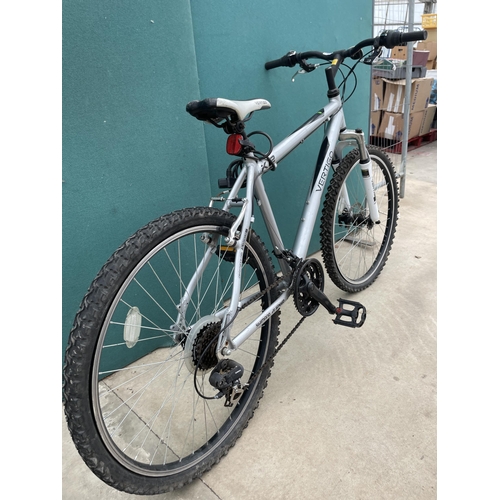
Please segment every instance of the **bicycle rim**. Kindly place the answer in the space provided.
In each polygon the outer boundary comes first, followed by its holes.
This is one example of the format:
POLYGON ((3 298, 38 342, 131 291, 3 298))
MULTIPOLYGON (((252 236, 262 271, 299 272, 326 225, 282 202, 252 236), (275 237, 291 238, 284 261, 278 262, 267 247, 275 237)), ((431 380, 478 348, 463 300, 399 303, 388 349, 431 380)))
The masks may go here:
POLYGON ((394 236, 397 213, 397 191, 395 179, 384 160, 371 152, 373 185, 379 211, 379 223, 375 224, 371 221, 359 162, 352 162, 353 157, 346 157, 346 164, 339 174, 344 176, 334 197, 333 222, 333 241, 332 250, 333 270, 332 274, 336 276, 335 282, 341 288, 347 291, 358 291, 370 285, 377 278, 386 262, 394 236), (348 193, 348 203, 342 194, 344 185, 348 193))
MULTIPOLYGON (((130 471, 144 476, 161 477, 179 474, 202 463, 218 449, 232 440, 257 403, 263 384, 257 380, 232 408, 224 407, 224 399, 211 399, 216 393, 207 380, 217 361, 214 348, 220 314, 229 299, 234 271, 232 250, 222 245, 228 229, 218 225, 198 224, 170 236, 150 250, 128 274, 112 300, 98 339, 91 380, 93 410, 97 428, 105 446, 114 459, 130 471), (200 275, 187 301, 185 300, 188 283, 197 271, 200 275), (212 256, 201 274, 200 263, 208 253, 212 256), (181 313, 179 305, 184 302, 185 306, 181 313)), ((270 349, 269 321, 231 357, 245 368, 242 384, 263 364, 270 349)), ((263 255, 247 242, 242 277, 246 296, 270 285, 269 274, 262 261, 263 255)), ((257 316, 270 299, 268 295, 243 311, 234 324, 234 329, 239 329, 257 316)))

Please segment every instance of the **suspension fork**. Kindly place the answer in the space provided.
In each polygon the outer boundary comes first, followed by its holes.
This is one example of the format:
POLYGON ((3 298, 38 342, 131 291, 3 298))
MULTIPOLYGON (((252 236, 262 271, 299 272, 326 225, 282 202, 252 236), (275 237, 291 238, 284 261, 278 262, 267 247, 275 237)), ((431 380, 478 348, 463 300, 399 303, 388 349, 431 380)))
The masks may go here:
MULTIPOLYGON (((380 219, 373 181, 372 170, 372 161, 365 144, 364 135, 363 130, 357 129, 355 130, 346 130, 339 135, 339 140, 338 147, 342 149, 348 145, 354 145, 360 150, 360 165, 365 192, 371 220, 376 224, 380 224, 380 219)), ((346 208, 350 208, 350 203, 345 183, 342 188, 342 194, 347 206, 346 208)))

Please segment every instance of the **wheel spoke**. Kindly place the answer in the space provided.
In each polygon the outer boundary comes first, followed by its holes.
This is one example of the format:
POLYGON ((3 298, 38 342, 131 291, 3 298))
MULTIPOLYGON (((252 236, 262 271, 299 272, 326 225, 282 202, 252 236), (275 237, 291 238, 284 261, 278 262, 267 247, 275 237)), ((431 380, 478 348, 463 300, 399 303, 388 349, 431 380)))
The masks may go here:
POLYGON ((370 220, 361 173, 358 163, 360 153, 355 149, 343 160, 335 173, 326 196, 322 219, 321 240, 323 256, 329 276, 339 288, 349 292, 359 291, 372 284, 383 268, 391 247, 397 221, 398 202, 395 175, 391 162, 385 155, 371 146, 368 147, 372 161, 372 176, 379 212, 379 223, 375 224, 370 220), (344 193, 349 197, 344 200, 344 193))
MULTIPOLYGON (((270 371, 269 367, 264 368, 261 376, 244 392, 233 406, 224 406, 225 398, 214 399, 216 392, 209 382, 209 377, 219 358, 215 350, 205 357, 200 356, 216 345, 221 325, 231 295, 235 273, 233 251, 219 245, 235 221, 235 216, 210 208, 197 208, 160 219, 142 229, 112 256, 91 287, 93 295, 84 304, 77 325, 82 324, 84 334, 74 333, 74 348, 68 358, 68 372, 75 381, 65 388, 66 399, 73 401, 86 401, 93 416, 78 435, 89 436, 97 432, 105 448, 105 454, 98 461, 115 461, 132 474, 153 477, 173 483, 177 474, 188 468, 194 475, 220 458, 241 433, 258 402, 270 371), (79 366, 82 356, 92 365, 91 392, 87 393, 88 384, 73 367, 79 366), (101 300, 102 319, 90 319, 90 305, 101 300), (81 343, 79 339, 90 335, 96 338, 96 348, 81 343), (182 229, 176 229, 179 218, 183 220, 182 229)), ((271 261, 259 238, 251 231, 244 247, 239 304, 242 309, 231 324, 231 331, 239 332, 278 297, 277 290, 271 289, 261 298, 259 292, 276 280, 271 261)), ((259 370, 276 343, 279 323, 276 312, 250 339, 230 356, 245 369, 239 383, 245 384, 251 374, 259 370)), ((76 419, 72 425, 81 426, 76 419)))

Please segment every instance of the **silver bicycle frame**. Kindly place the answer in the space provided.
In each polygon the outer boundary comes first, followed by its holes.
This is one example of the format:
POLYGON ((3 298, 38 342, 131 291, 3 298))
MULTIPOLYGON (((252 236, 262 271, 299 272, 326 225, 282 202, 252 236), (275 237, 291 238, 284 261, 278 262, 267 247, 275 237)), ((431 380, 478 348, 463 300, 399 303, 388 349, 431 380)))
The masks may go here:
MULTIPOLYGON (((327 123, 317 166, 312 179, 299 223, 292 251, 294 255, 300 258, 306 258, 312 234, 331 166, 340 164, 343 149, 348 146, 357 147, 360 152, 360 162, 371 220, 377 223, 379 218, 371 172, 371 160, 365 146, 364 136, 361 130, 346 130, 343 109, 340 97, 330 98, 329 103, 298 129, 275 146, 269 156, 269 160, 260 160, 254 157, 246 158, 240 173, 224 204, 224 210, 228 211, 235 207, 241 207, 240 213, 232 227, 226 241, 228 245, 235 247, 235 269, 232 295, 229 305, 216 314, 222 319, 223 334, 219 340, 218 350, 225 346, 224 354, 228 354, 240 346, 277 311, 290 296, 290 292, 286 290, 251 323, 231 339, 231 324, 242 304, 239 302, 241 290, 241 275, 238 271, 243 263, 244 246, 252 223, 255 202, 259 208, 276 254, 280 255, 285 249, 261 176, 270 170, 313 133, 327 123), (242 199, 237 195, 246 179, 246 197, 242 199)), ((209 248, 187 288, 180 305, 178 321, 182 321, 183 313, 198 282, 214 250, 209 248)), ((278 259, 282 273, 287 274, 290 269, 285 259, 278 259)), ((349 207, 349 199, 346 188, 343 194, 345 206, 349 207)))

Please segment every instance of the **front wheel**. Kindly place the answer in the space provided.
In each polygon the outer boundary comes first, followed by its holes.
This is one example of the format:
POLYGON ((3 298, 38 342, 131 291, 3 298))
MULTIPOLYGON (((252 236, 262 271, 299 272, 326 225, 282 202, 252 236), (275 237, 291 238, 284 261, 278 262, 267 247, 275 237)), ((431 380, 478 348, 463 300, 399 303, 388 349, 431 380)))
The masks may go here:
MULTIPOLYGON (((144 227, 126 241, 107 262, 90 287, 76 316, 65 358, 63 395, 68 426, 78 451, 91 470, 105 482, 117 489, 136 494, 160 494, 188 483, 218 462, 242 433, 258 404, 270 373, 271 363, 264 365, 276 347, 280 313, 273 315, 230 357, 245 368, 240 384, 246 384, 251 375, 262 369, 232 407, 225 407, 224 398, 213 399, 217 392, 209 382, 210 374, 218 362, 217 341, 224 312, 231 294, 234 275, 234 249, 226 245, 224 240, 235 220, 234 215, 212 208, 194 208, 179 211, 162 217, 144 227)), ((252 230, 245 244, 243 267, 241 271, 242 293, 249 305, 242 310, 232 325, 233 333, 242 329, 276 299, 275 275, 270 258, 261 240, 252 230)))
POLYGON ((397 222, 399 197, 395 171, 391 161, 385 153, 370 144, 367 148, 372 162, 372 176, 375 194, 379 210, 380 223, 376 224, 371 221, 359 162, 359 150, 353 150, 343 159, 333 176, 326 194, 321 218, 321 246, 323 259, 328 273, 335 285, 346 292, 358 292, 368 287, 376 280, 383 268, 389 255, 395 234, 397 222))

